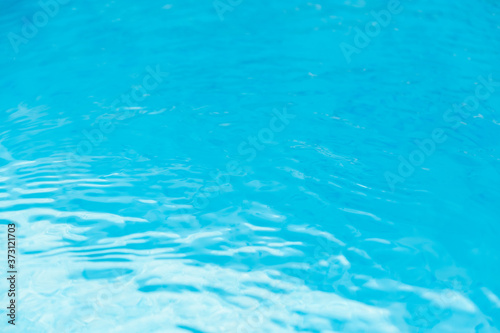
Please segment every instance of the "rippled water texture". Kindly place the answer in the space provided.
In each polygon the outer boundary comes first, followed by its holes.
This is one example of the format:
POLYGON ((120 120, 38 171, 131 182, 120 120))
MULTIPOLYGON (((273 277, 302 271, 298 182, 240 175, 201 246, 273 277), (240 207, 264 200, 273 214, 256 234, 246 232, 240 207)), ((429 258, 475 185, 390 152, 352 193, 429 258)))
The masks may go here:
POLYGON ((1 332, 260 332, 500 332, 500 117, 500 4, 497 0, 458 1, 404 0, 400 2, 376 0, 320 1, 207 0, 135 1, 2 0, 1 8, 0 221, 1 252, 0 327, 1 332), (16 326, 7 324, 6 235, 9 222, 17 225, 18 304, 16 326))

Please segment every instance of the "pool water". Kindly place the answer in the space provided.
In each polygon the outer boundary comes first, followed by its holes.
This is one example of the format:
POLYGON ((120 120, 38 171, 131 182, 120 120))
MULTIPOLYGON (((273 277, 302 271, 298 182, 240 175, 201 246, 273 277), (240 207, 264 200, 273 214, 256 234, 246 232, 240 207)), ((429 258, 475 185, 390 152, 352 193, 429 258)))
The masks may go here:
POLYGON ((492 0, 467 1, 393 0, 304 1, 192 0, 147 1, 5 0, 0 3, 2 111, 0 115, 0 208, 2 259, 7 257, 7 225, 16 224, 17 306, 15 326, 8 323, 7 262, 1 263, 0 331, 5 332, 429 332, 500 332, 500 119, 500 2, 492 0))

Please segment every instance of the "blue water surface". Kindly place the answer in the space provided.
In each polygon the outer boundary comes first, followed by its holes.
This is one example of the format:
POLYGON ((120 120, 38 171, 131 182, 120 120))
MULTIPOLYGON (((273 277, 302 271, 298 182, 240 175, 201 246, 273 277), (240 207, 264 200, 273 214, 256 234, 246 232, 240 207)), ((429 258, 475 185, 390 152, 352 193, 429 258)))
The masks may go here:
POLYGON ((500 332, 500 68, 500 3, 496 0, 459 1, 403 0, 289 1, 211 0, 114 0, 1 0, 1 15, 0 214, 1 230, 0 332, 239 332, 454 332, 500 332), (7 322, 7 224, 17 224, 17 314, 15 327, 7 322))

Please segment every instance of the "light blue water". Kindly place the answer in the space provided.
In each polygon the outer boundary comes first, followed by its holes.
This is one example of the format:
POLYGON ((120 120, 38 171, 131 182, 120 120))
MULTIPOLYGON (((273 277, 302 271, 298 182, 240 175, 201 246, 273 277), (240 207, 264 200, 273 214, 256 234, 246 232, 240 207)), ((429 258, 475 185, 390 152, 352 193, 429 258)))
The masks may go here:
POLYGON ((500 191, 500 115, 500 2, 493 0, 463 1, 402 0, 400 4, 383 0, 317 1, 127 1, 67 1, 45 9, 36 1, 3 0, 0 4, 1 53, 0 180, 1 259, 6 257, 7 223, 17 224, 18 303, 16 326, 7 324, 6 260, 0 260, 1 332, 394 332, 499 332, 500 322, 500 191))

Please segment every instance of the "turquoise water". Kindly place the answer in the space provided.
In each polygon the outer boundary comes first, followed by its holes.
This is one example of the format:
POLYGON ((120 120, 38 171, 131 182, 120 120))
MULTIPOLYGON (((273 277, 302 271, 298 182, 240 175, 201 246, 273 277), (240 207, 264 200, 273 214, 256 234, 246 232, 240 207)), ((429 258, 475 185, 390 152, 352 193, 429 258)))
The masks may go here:
POLYGON ((355 0, 334 2, 221 0, 217 1, 26 1, 2 0, 1 45, 0 186, 1 258, 6 258, 7 224, 16 224, 17 250, 17 325, 7 323, 7 261, 1 259, 1 332, 346 332, 499 332, 500 322, 500 172, 500 66, 500 2, 492 0, 466 1, 404 1, 355 0))

